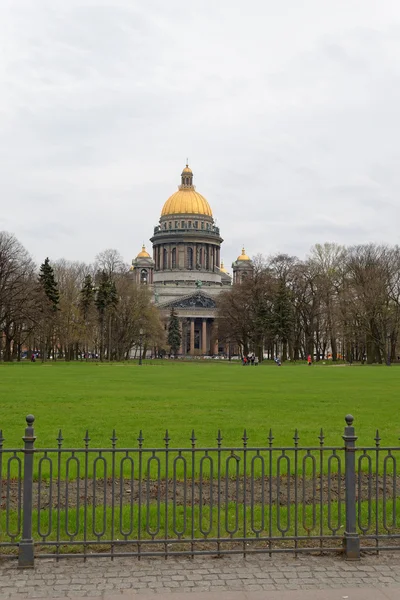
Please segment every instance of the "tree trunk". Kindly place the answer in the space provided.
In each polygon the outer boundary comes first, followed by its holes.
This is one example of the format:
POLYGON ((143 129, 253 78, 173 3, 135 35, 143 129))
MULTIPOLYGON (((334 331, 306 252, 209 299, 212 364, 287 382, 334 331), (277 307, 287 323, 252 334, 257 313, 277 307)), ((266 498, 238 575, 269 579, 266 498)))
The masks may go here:
POLYGON ((108 350, 107 355, 108 361, 111 361, 111 350, 112 330, 112 316, 110 313, 108 323, 108 350))

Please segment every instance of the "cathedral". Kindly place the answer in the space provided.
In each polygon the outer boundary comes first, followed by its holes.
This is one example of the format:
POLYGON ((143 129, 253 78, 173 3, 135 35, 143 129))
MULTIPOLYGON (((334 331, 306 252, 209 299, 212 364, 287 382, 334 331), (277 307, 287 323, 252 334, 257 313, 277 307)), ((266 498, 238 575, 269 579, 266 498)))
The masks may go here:
POLYGON ((232 265, 233 279, 228 273, 221 259, 221 245, 223 241, 219 228, 215 224, 210 204, 196 189, 193 183, 193 173, 187 163, 181 174, 181 183, 175 193, 164 203, 158 225, 154 227, 153 235, 150 240, 153 248, 153 257, 147 252, 145 246, 132 262, 131 272, 137 284, 150 286, 154 303, 160 310, 162 319, 167 323, 173 307, 178 317, 182 336, 180 355, 205 356, 215 355, 226 350, 218 342, 215 324, 217 316, 216 298, 221 291, 240 281, 252 272, 253 268, 252 262, 243 249, 242 253, 232 265))

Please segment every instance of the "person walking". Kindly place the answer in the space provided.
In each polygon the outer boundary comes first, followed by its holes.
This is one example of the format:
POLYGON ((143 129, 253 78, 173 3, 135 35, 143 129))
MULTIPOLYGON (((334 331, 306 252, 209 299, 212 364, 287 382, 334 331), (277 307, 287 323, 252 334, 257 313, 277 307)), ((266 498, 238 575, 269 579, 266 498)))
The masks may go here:
POLYGON ((307 358, 308 366, 311 366, 312 364, 312 358, 310 354, 309 354, 307 358))
POLYGON ((259 362, 259 359, 257 355, 254 359, 254 365, 257 366, 258 366, 259 362))

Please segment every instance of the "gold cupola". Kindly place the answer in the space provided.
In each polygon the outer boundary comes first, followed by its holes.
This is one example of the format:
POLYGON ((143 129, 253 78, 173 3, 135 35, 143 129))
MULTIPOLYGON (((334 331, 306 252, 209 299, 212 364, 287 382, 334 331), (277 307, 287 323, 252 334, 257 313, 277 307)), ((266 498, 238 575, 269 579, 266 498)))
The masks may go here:
POLYGON ((239 261, 250 261, 250 257, 246 254, 245 249, 243 246, 242 250, 242 254, 236 259, 239 261))
POLYGON ((188 214, 193 215, 200 215, 212 217, 212 210, 207 200, 195 190, 195 186, 193 184, 193 173, 188 164, 187 163, 181 174, 181 184, 178 189, 165 203, 161 213, 161 217, 165 217, 169 215, 184 215, 188 214))
POLYGON ((228 273, 225 267, 224 266, 224 262, 222 259, 221 262, 220 271, 223 273, 228 274, 228 273))
POLYGON ((146 251, 145 245, 143 243, 141 252, 138 253, 137 258, 151 258, 150 254, 146 251))

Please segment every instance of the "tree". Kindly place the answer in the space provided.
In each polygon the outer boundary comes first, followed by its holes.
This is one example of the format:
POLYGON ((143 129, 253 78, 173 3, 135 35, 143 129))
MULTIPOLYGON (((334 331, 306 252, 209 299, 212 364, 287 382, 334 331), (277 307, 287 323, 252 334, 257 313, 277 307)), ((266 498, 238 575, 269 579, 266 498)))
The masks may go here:
POLYGON ((95 271, 105 271, 110 278, 117 273, 122 274, 127 272, 128 268, 123 259, 120 253, 115 249, 107 249, 100 253, 96 256, 95 267, 95 271))
MULTIPOLYGON (((346 259, 345 248, 339 245, 331 243, 317 244, 312 248, 309 261, 317 276, 317 283, 323 311, 326 331, 326 343, 331 345, 332 361, 337 361, 337 347, 338 333, 337 329, 338 321, 339 297, 340 283, 344 264, 346 259)), ((318 352, 317 359, 320 357, 318 352)))
POLYGON ((99 276, 99 283, 95 300, 95 304, 98 312, 100 331, 100 360, 103 361, 104 357, 104 341, 106 316, 108 316, 108 339, 107 354, 108 360, 111 360, 112 349, 111 338, 112 318, 118 303, 119 299, 117 292, 115 281, 112 279, 110 274, 103 270, 99 276))
POLYGON ((54 271, 50 263, 49 258, 46 258, 44 262, 40 267, 39 280, 44 292, 50 303, 52 312, 56 312, 58 310, 59 300, 59 293, 57 283, 54 275, 54 271))
POLYGON ((59 308, 60 297, 57 283, 55 277, 54 272, 48 257, 40 267, 38 282, 40 291, 43 296, 43 301, 41 304, 41 311, 42 315, 41 324, 41 349, 42 361, 45 361, 47 356, 53 353, 53 358, 56 358, 55 349, 55 333, 56 315, 59 308))
POLYGON ((168 329, 168 336, 167 341, 170 348, 172 354, 176 355, 177 354, 181 344, 181 333, 178 318, 175 311, 173 307, 171 309, 169 324, 168 329))
POLYGON ((95 290, 93 280, 91 274, 86 274, 84 281, 80 294, 79 305, 84 321, 88 320, 89 313, 94 301, 94 294, 95 290))
POLYGON ((36 312, 36 299, 37 293, 34 270, 35 266, 27 251, 13 235, 7 232, 0 232, 0 357, 9 362, 15 358, 20 359, 21 346, 32 330, 34 316, 36 312), (4 342, 4 351, 2 350, 4 342))
POLYGON ((100 330, 100 361, 103 361, 104 355, 104 325, 106 312, 108 305, 109 283, 109 278, 107 273, 104 269, 98 277, 99 281, 95 301, 95 305, 98 313, 98 317, 100 330))
POLYGON ((90 273, 85 276, 83 285, 80 291, 79 302, 79 307, 82 317, 84 326, 85 342, 85 349, 86 361, 88 361, 89 348, 88 339, 88 334, 89 324, 90 318, 94 304, 95 290, 93 279, 90 273))

